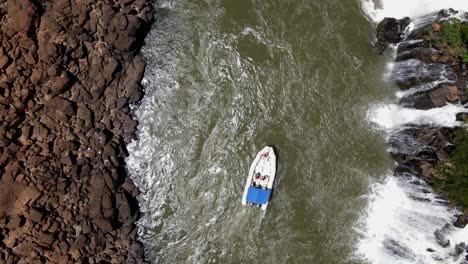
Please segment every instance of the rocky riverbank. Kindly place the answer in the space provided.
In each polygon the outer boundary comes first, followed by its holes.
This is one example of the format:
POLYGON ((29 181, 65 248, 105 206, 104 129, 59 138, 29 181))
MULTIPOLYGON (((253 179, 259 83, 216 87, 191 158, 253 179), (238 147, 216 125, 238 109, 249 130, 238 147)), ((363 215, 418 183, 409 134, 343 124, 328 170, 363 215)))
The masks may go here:
MULTIPOLYGON (((376 53, 381 54, 389 44, 398 44, 394 66, 391 78, 401 90, 398 104, 402 107, 423 110, 445 107, 449 104, 467 105, 468 101, 468 58, 464 58, 468 48, 464 42, 464 37, 468 42, 468 32, 463 32, 464 27, 468 28, 468 23, 456 19, 452 21, 450 17, 468 18, 468 14, 464 14, 451 10, 444 10, 434 15, 426 25, 418 25, 412 32, 406 32, 406 28, 410 23, 409 18, 400 19, 386 18, 378 25, 377 32, 376 53), (452 33, 459 34, 461 41, 451 42, 452 33), (456 32, 452 30, 456 23, 458 28, 456 32)), ((450 193, 456 190, 439 189, 440 181, 452 181, 447 176, 442 174, 439 168, 443 164, 450 163, 453 155, 461 144, 456 136, 464 127, 455 128, 445 127, 421 126, 415 124, 393 134, 389 141, 391 148, 391 154, 397 165, 394 173, 401 177, 407 177, 415 175, 423 179, 437 190, 443 197, 448 198, 450 206, 457 206, 461 208, 463 204, 450 193)), ((445 227, 435 233, 435 240, 445 248, 451 242, 444 240, 444 232, 451 227, 445 227)), ((455 217, 454 225, 460 229, 466 226, 468 218, 466 213, 455 217)), ((458 251, 453 254, 463 255, 468 261, 468 246, 464 245, 457 245, 458 251)), ((459 113, 456 118, 462 123, 466 118, 466 113, 459 113)), ((455 188, 464 188, 468 193, 468 185, 462 183, 455 188)))
POLYGON ((138 52, 152 21, 152 8, 148 0, 120 1, 57 0, 49 1, 10 0, 0 3, 0 236, 0 263, 23 263, 95 263, 99 262, 126 263, 143 263, 143 246, 137 241, 135 221, 140 217, 136 196, 140 193, 127 176, 124 159, 127 155, 126 144, 133 138, 137 123, 131 116, 131 106, 142 98, 141 81, 145 65, 144 60, 138 52))

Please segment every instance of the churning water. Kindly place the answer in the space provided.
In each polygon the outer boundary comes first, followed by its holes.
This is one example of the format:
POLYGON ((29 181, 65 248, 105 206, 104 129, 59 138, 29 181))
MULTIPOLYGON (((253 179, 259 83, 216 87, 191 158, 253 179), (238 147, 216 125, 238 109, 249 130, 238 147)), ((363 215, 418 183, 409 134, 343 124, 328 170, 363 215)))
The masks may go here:
MULTIPOLYGON (((387 1, 373 5, 368 1, 319 0, 315 1, 193 0, 161 0, 155 2, 157 18, 144 47, 147 64, 144 82, 146 96, 135 112, 140 123, 138 139, 129 146, 128 168, 141 191, 140 204, 144 214, 139 222, 141 238, 145 245, 148 258, 156 263, 332 263, 408 263, 409 259, 431 264, 426 248, 430 247, 445 256, 450 253, 437 248, 428 237, 445 222, 450 222, 453 215, 433 194, 419 191, 431 189, 423 184, 414 185, 415 179, 394 178, 390 173, 392 162, 386 152, 386 132, 412 122, 442 125, 447 121, 453 122, 455 106, 447 106, 444 113, 420 112, 396 106, 395 86, 382 78, 391 58, 377 57, 369 46, 374 36, 375 19, 387 14, 395 2, 411 6, 423 2, 428 9, 429 1, 387 1), (250 163, 258 150, 266 144, 276 146, 279 162, 279 168, 272 201, 265 216, 254 208, 240 206, 241 196, 250 163), (412 198, 424 195, 425 200, 412 198)), ((451 239, 458 242, 463 234, 452 232, 451 239)))

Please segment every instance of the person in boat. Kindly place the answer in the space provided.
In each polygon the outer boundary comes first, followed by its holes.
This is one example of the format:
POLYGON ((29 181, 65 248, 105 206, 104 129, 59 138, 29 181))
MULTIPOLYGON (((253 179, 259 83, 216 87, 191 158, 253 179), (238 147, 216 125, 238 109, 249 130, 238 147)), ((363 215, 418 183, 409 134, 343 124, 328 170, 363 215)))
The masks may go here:
POLYGON ((261 177, 262 182, 263 181, 267 178, 266 177, 265 175, 261 177))
POLYGON ((260 177, 260 172, 257 172, 255 175, 255 179, 259 179, 260 177))

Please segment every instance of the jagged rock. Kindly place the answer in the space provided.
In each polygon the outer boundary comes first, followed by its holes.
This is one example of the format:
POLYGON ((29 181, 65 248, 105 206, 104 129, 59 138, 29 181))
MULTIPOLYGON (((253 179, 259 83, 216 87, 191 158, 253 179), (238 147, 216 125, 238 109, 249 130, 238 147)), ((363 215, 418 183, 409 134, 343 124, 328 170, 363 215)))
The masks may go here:
POLYGON ((51 81, 50 88, 51 86, 52 91, 54 91, 56 93, 60 93, 64 91, 68 86, 70 84, 70 80, 67 74, 66 73, 62 73, 60 76, 54 77, 51 81))
POLYGON ((136 230, 133 223, 139 216, 135 197, 139 191, 135 186, 126 184, 127 191, 121 185, 126 176, 123 158, 127 154, 122 139, 129 139, 135 131, 137 123, 130 116, 129 104, 138 102, 142 96, 140 83, 144 69, 144 60, 136 52, 151 21, 151 3, 146 0, 125 2, 52 0, 47 2, 27 0, 7 0, 0 8, 0 43, 0 68, 3 73, 0 77, 0 238, 0 259, 9 263, 34 263, 38 261, 55 263, 80 262, 98 263, 102 260, 120 262, 142 261, 143 253, 140 247, 135 246, 136 230), (133 226, 133 230, 123 236, 124 229, 115 229, 124 225, 133 226), (115 243, 125 247, 115 247, 115 243))
POLYGON ((457 219, 454 223, 454 226, 461 228, 465 228, 465 227, 468 223, 468 216, 463 214, 462 214, 460 215, 459 215, 457 219))
POLYGON ((113 229, 112 224, 110 220, 106 218, 98 218, 93 220, 94 222, 97 226, 100 229, 105 233, 111 232, 113 229))
POLYGON ((0 67, 1 69, 5 69, 9 62, 10 62, 10 58, 8 56, 4 55, 0 58, 0 67))
POLYGON ((68 116, 74 115, 75 111, 72 103, 69 101, 63 98, 59 97, 54 97, 49 101, 48 105, 51 111, 55 111, 60 112, 68 116))
POLYGON ((136 188, 132 180, 128 179, 127 178, 123 184, 122 183, 122 188, 133 196, 133 192, 136 188))
POLYGON ((86 246, 87 240, 86 236, 85 236, 82 234, 80 234, 72 245, 71 248, 74 249, 81 249, 86 246))
POLYGON ((116 196, 116 203, 119 213, 119 221, 121 222, 125 222, 131 215, 131 210, 130 205, 126 196, 124 193, 117 193, 116 196))
POLYGON ((438 23, 432 23, 432 24, 431 26, 433 31, 436 32, 440 32, 441 30, 441 25, 438 23))
POLYGON ((382 54, 382 53, 388 44, 395 44, 401 41, 405 35, 407 26, 410 24, 411 20, 407 17, 398 20, 394 18, 390 18, 386 17, 378 24, 377 29, 377 40, 376 42, 379 47, 376 51, 378 54, 382 54))
POLYGON ((40 140, 38 141, 43 141, 47 138, 48 134, 49 133, 47 128, 46 128, 40 124, 36 124, 33 129, 32 138, 33 139, 40 140))
POLYGON ((50 247, 55 240, 52 234, 47 233, 43 233, 39 236, 39 240, 36 242, 40 245, 47 248, 50 247))
POLYGON ((12 21, 10 21, 11 25, 9 29, 15 32, 20 32, 29 31, 32 25, 33 21, 37 15, 37 7, 28 0, 7 0, 6 11, 10 16, 12 21))
POLYGON ((450 226, 446 225, 443 228, 439 229, 437 229, 434 233, 436 242, 441 246, 445 248, 449 246, 450 244, 450 240, 446 238, 446 234, 450 226))
POLYGON ((30 208, 27 217, 28 219, 36 223, 40 223, 44 215, 43 213, 33 208, 30 208))
POLYGON ((454 254, 455 257, 458 257, 465 252, 465 250, 466 246, 464 242, 462 242, 460 243, 455 245, 454 254))

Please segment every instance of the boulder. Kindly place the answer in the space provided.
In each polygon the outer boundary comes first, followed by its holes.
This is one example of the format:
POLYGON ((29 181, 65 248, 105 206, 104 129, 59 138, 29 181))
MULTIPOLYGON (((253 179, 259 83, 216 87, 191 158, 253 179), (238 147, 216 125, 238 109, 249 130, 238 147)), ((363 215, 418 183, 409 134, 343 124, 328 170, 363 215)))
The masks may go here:
POLYGON ((55 97, 51 99, 48 104, 50 110, 51 109, 52 111, 56 111, 64 114, 68 116, 74 115, 75 114, 75 110, 72 103, 66 99, 59 97, 55 97))
MULTIPOLYGON (((400 19, 390 18, 386 17, 378 24, 377 29, 377 39, 376 43, 382 47, 386 47, 390 44, 395 44, 403 40, 403 38, 406 33, 406 27, 410 24, 411 20, 407 17, 400 19)), ((381 48, 375 52, 381 54, 385 48, 381 48)))
POLYGON ((450 228, 450 226, 446 225, 440 229, 437 229, 434 233, 436 242, 441 246, 444 248, 446 248, 450 246, 450 241, 447 237, 446 239, 447 233, 447 232, 450 228))
POLYGON ((441 25, 438 23, 432 23, 432 24, 431 26, 433 31, 436 32, 440 32, 441 30, 441 25))
POLYGON ((468 216, 464 214, 460 214, 462 215, 459 215, 454 223, 454 227, 455 226, 459 228, 465 228, 465 227, 468 223, 468 216))
POLYGON ((96 218, 98 219, 94 219, 93 221, 99 229, 106 233, 113 231, 113 227, 111 221, 107 218, 96 218))
POLYGON ((37 9, 35 5, 31 1, 27 0, 8 0, 7 3, 6 10, 8 14, 12 19, 10 20, 9 29, 11 29, 15 32, 25 32, 29 31, 33 23, 33 21, 37 16, 37 9))
POLYGON ((130 206, 128 199, 124 193, 117 193, 116 196, 116 205, 118 209, 119 213, 119 222, 125 222, 132 214, 130 206))
POLYGON ((74 243, 71 246, 72 249, 77 249, 77 250, 81 249, 85 247, 87 243, 87 239, 85 235, 81 234, 76 238, 76 239, 74 243))
POLYGON ((44 126, 40 124, 36 124, 33 129, 32 135, 31 138, 36 140, 43 141, 46 139, 49 133, 48 129, 44 127, 44 126))
POLYGON ((60 93, 64 92, 69 86, 70 82, 70 80, 67 73, 63 73, 59 76, 53 77, 50 82, 50 88, 56 93, 60 93))

